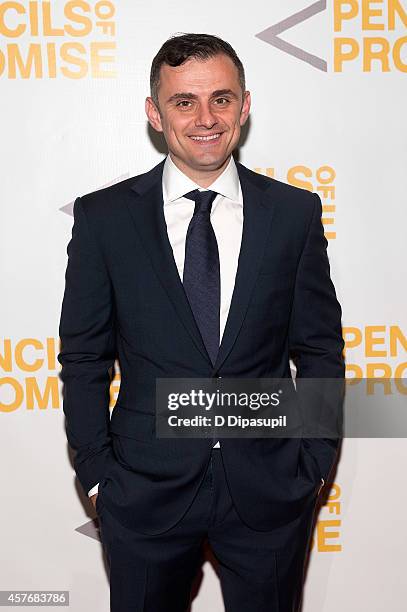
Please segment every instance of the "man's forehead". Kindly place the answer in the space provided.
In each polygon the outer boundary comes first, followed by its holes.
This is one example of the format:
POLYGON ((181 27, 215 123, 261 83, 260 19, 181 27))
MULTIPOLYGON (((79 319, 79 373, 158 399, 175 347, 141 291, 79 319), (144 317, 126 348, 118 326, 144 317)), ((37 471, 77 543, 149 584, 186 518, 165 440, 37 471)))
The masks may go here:
POLYGON ((172 67, 166 64, 161 67, 160 82, 160 88, 165 90, 166 97, 172 97, 178 94, 191 94, 191 98, 195 95, 213 96, 213 95, 230 93, 232 95, 239 96, 240 92, 240 86, 237 69, 234 64, 228 65, 223 64, 219 66, 219 70, 213 69, 214 65, 210 60, 189 60, 180 66, 172 67))

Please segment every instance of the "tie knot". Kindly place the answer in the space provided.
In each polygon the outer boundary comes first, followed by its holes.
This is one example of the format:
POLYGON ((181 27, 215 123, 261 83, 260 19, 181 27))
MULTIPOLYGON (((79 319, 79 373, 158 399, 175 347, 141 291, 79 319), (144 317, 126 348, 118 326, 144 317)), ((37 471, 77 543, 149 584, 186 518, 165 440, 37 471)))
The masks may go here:
POLYGON ((198 212, 205 213, 210 213, 212 204, 218 194, 214 191, 211 190, 201 191, 198 188, 184 195, 185 198, 195 201, 195 206, 194 215, 198 212))

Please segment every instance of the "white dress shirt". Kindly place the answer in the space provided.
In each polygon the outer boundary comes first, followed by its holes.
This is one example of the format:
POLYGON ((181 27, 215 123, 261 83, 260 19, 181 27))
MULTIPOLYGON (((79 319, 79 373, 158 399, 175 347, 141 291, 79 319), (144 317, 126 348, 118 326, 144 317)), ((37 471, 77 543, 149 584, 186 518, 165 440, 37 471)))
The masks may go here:
MULTIPOLYGON (((226 323, 234 287, 242 235, 243 221, 243 197, 236 165, 231 155, 228 165, 222 173, 207 189, 219 192, 212 205, 210 217, 218 245, 220 268, 220 341, 221 341, 226 323)), ((163 198, 163 210, 169 239, 180 278, 182 281, 185 255, 185 243, 188 226, 194 212, 195 202, 182 196, 195 189, 204 190, 178 168, 169 154, 164 164, 162 180, 163 198)), ((88 493, 89 497, 97 492, 99 485, 95 485, 88 493)), ((218 440, 213 448, 219 448, 220 444, 218 440)))

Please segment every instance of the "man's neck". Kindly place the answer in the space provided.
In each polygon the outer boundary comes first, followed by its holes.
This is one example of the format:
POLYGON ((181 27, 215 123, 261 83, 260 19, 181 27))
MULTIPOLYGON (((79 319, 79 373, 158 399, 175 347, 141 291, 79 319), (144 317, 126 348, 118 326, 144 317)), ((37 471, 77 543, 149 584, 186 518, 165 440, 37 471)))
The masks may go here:
POLYGON ((228 165, 231 157, 230 154, 220 167, 212 170, 202 170, 191 168, 182 164, 175 158, 169 153, 170 158, 180 171, 202 188, 208 188, 223 172, 228 165))

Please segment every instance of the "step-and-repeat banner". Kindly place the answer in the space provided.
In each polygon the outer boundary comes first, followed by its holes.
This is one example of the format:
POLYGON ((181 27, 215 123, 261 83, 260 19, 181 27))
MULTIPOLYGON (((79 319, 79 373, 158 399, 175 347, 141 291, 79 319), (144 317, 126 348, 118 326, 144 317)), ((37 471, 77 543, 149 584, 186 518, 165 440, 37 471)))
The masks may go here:
MULTIPOLYGON (((66 247, 71 235, 73 202, 76 197, 148 170, 162 159, 165 149, 148 127, 144 112, 151 60, 167 37, 180 32, 204 32, 219 35, 232 44, 243 62, 253 101, 250 120, 239 150, 239 161, 260 173, 320 193, 331 271, 342 308, 348 377, 376 379, 376 393, 402 393, 402 386, 385 388, 379 379, 407 378, 407 312, 405 296, 406 202, 407 0, 285 1, 242 3, 230 0, 195 3, 137 0, 55 0, 51 2, 0 1, 1 175, 1 367, 0 589, 69 590, 71 608, 77 612, 109 610, 107 573, 93 508, 76 481, 65 436, 58 354, 58 327, 67 258, 66 247)), ((345 439, 334 485, 317 516, 304 596, 304 612, 358 610, 403 612, 406 598, 405 571, 407 490, 404 481, 407 450, 405 438, 345 439)), ((209 559, 203 566, 203 580, 193 604, 193 612, 223 611, 219 582, 209 559)), ((119 373, 110 387, 112 409, 121 383, 119 373)))

